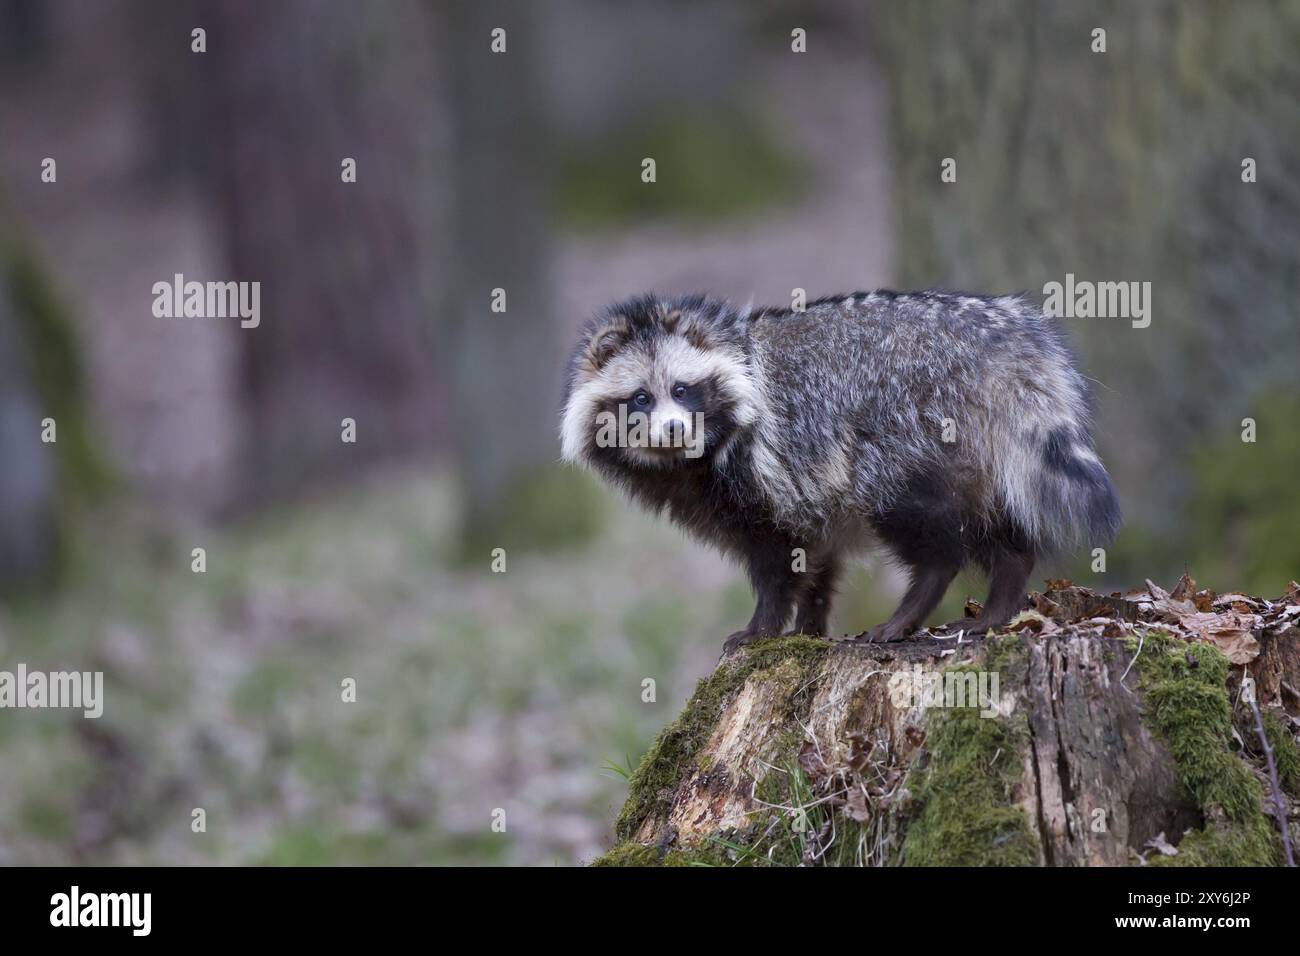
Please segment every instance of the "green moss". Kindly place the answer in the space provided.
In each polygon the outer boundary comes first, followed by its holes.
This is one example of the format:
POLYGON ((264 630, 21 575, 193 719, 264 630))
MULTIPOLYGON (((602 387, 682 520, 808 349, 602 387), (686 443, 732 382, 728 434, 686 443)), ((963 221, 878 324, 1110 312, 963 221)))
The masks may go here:
POLYGON ((660 865, 660 855, 656 846, 627 842, 616 846, 590 862, 590 867, 646 867, 660 865))
MULTIPOLYGON (((1146 720, 1169 749, 1180 778, 1202 810, 1205 828, 1184 837, 1177 855, 1150 860, 1153 865, 1196 866, 1226 866, 1275 865, 1278 861, 1278 843, 1262 807, 1263 790, 1245 762, 1230 751, 1231 715, 1226 689, 1229 662, 1217 648, 1204 643, 1190 644, 1158 631, 1145 635, 1136 663, 1146 720)), ((1130 653, 1137 653, 1138 641, 1129 640, 1130 653)))
POLYGON ((1297 745, 1296 740, 1277 715, 1271 711, 1264 711, 1262 715, 1266 738, 1273 753, 1273 757, 1281 786, 1285 791, 1293 796, 1300 797, 1300 749, 1297 745))
MULTIPOLYGON (((904 838, 901 863, 907 866, 1029 866, 1038 863, 1039 843, 1022 808, 1016 805, 1014 792, 1023 774, 1019 755, 1027 732, 1023 717, 981 717, 978 707, 932 709, 927 716, 927 764, 915 772, 916 811, 904 838)), ((1003 688, 1013 683, 1007 676, 1023 666, 1018 655, 1019 641, 1015 636, 990 637, 986 646, 986 664, 947 668, 944 673, 997 669, 1003 688)))
POLYGON ((1174 856, 1156 856, 1148 861, 1149 865, 1167 867, 1240 867, 1276 865, 1271 829, 1266 819, 1261 819, 1260 824, 1252 824, 1248 827, 1239 827, 1220 821, 1208 823, 1204 829, 1188 833, 1178 845, 1178 853, 1174 856))
POLYGON ((710 841, 703 843, 667 852, 661 864, 665 866, 687 866, 732 867, 749 865, 748 861, 734 859, 724 844, 717 841, 710 841))
MULTIPOLYGON (((1002 675, 1011 675, 1023 666, 1023 649, 1020 637, 1017 633, 1003 632, 991 632, 985 637, 982 669, 1002 675)), ((1001 676, 999 684, 1007 683, 1001 676)))
POLYGON ((697 866, 736 866, 721 846, 708 843, 662 852, 656 846, 629 842, 625 842, 616 846, 591 862, 589 866, 600 867, 674 867, 697 866))
POLYGON ((615 826, 620 839, 627 841, 645 818, 660 815, 667 810, 671 795, 685 775, 698 769, 695 760, 723 708, 753 673, 781 668, 779 679, 795 690, 826 653, 830 645, 824 641, 799 635, 762 640, 744 648, 738 656, 698 682, 695 690, 679 718, 663 730, 631 776, 628 797, 615 826))

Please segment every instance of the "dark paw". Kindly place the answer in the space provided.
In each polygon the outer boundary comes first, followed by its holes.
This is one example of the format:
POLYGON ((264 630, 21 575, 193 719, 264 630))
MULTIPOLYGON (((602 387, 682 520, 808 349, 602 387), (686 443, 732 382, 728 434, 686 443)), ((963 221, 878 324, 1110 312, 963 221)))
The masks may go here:
POLYGON ((743 646, 754 642, 761 639, 766 636, 760 632, 746 630, 742 630, 734 633, 728 637, 724 643, 724 656, 733 652, 743 646))
POLYGON ((905 640, 908 635, 907 630, 896 625, 885 623, 872 628, 858 636, 854 641, 858 643, 892 643, 905 640))

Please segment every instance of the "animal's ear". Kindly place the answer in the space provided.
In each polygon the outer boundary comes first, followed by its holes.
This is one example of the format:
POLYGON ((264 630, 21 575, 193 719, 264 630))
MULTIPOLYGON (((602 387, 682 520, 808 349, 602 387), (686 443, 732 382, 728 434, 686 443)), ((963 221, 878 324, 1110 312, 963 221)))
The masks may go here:
POLYGON ((629 327, 626 317, 619 315, 609 317, 597 325, 592 331, 588 340, 586 359, 593 371, 598 370, 627 342, 629 327))
POLYGON ((683 337, 694 346, 703 349, 707 347, 708 339, 702 324, 694 314, 689 314, 678 308, 673 308, 665 313, 663 321, 664 327, 668 334, 676 334, 683 337))

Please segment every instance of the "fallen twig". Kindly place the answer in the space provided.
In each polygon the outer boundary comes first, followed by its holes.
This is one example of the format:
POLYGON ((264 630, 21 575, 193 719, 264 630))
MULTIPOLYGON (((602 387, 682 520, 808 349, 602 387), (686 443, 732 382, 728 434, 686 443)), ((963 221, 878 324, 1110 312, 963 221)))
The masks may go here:
POLYGON ((1263 750, 1273 798, 1274 814, 1280 830, 1286 864, 1289 867, 1295 867, 1290 838, 1286 807, 1271 747, 1267 739, 1260 711, 1252 695, 1246 698, 1254 716, 1256 728, 1263 750))

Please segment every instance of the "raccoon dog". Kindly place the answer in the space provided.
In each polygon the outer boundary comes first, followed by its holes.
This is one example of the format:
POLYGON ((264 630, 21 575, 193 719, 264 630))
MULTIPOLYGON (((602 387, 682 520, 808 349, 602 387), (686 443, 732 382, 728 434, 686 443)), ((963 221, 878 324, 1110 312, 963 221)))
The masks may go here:
POLYGON ((815 301, 804 309, 739 309, 702 296, 666 300, 647 295, 614 305, 586 326, 569 366, 561 430, 563 458, 587 467, 743 564, 756 593, 757 607, 747 627, 726 640, 726 650, 783 630, 793 614, 793 632, 825 635, 835 582, 847 556, 880 544, 909 571, 909 587, 893 616, 861 636, 866 641, 895 642, 923 624, 963 565, 975 562, 992 580, 982 614, 953 625, 974 634, 1005 624, 1019 607, 1037 558, 1081 546, 1102 546, 1116 533, 1121 516, 1112 484, 1092 445, 1087 389, 1060 330, 1033 305, 1017 297, 878 291, 815 301))

